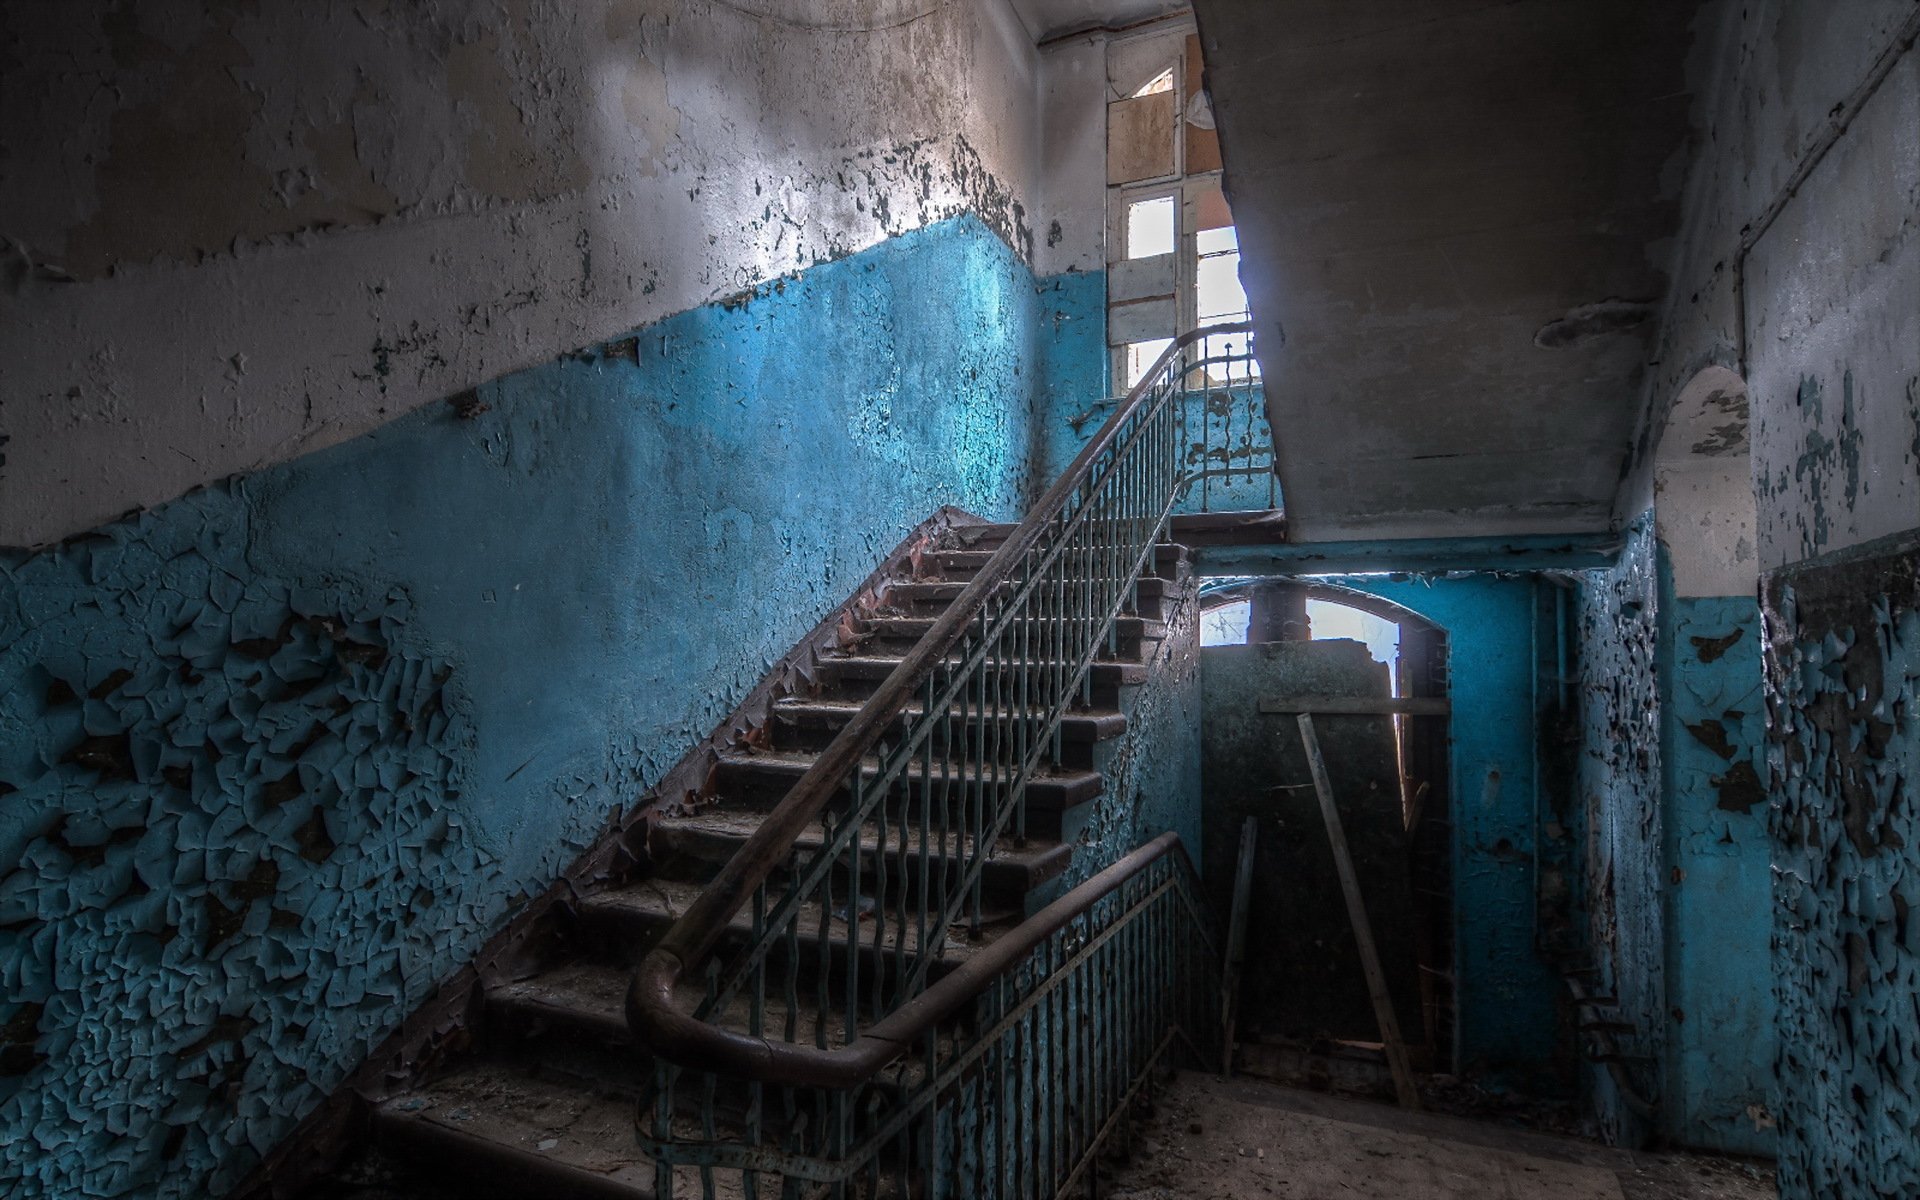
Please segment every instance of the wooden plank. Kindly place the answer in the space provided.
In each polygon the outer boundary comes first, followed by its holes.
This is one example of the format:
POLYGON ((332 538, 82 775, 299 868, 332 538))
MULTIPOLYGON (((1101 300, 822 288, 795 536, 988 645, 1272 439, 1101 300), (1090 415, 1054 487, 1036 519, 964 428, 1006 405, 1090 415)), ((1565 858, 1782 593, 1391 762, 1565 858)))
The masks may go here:
POLYGON ((1125 260, 1111 264, 1108 270, 1108 303, 1117 305, 1145 299, 1171 297, 1176 292, 1175 267, 1176 254, 1168 253, 1144 258, 1125 260))
POLYGON ((1234 1059, 1239 987, 1245 956, 1246 929, 1250 902, 1258 819, 1250 814, 1243 823, 1232 900, 1227 952, 1222 985, 1223 1077, 1231 1077, 1234 1059))
POLYGON ((1115 101, 1108 105, 1108 183, 1115 185, 1176 175, 1174 127, 1176 116, 1176 97, 1172 91, 1115 101))
POLYGON ((1300 733, 1332 849, 1353 932, 1400 1105, 1413 1111, 1421 1107, 1406 1049, 1392 1005, 1365 908, 1311 715, 1302 711, 1297 717, 1300 733))
POLYGON ((1445 698, 1413 697, 1356 697, 1309 694, 1288 697, 1261 699, 1257 710, 1263 714, 1297 713, 1327 715, 1447 715, 1451 713, 1450 701, 1445 698))

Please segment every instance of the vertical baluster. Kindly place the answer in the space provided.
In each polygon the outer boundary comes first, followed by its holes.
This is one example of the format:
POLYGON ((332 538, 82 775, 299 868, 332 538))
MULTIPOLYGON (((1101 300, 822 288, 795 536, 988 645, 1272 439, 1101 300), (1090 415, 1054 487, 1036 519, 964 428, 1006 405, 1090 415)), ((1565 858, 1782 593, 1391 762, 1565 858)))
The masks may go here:
MULTIPOLYGON (((757 1038, 765 1037, 766 963, 764 957, 752 970, 749 995, 749 1026, 751 1034, 757 1038)), ((749 1083, 749 1096, 745 1119, 745 1140, 748 1147, 760 1148, 764 1083, 756 1079, 749 1083)), ((764 882, 754 890, 751 904, 752 945, 758 944, 766 923, 766 888, 764 882)), ((745 1200, 758 1200, 758 1171, 745 1168, 742 1172, 742 1187, 745 1200)))
MULTIPOLYGON (((986 823, 989 819, 989 765, 985 757, 985 740, 970 737, 968 760, 972 767, 969 840, 960 858, 963 871, 970 868, 974 859, 984 854, 983 843, 986 823)), ((969 690, 974 698, 973 709, 978 724, 968 728, 983 728, 988 720, 988 676, 991 670, 991 646, 983 608, 978 636, 982 646, 981 665, 969 682, 969 690)), ((983 926, 983 895, 981 875, 975 875, 970 886, 969 906, 970 916, 969 925, 970 937, 976 941, 980 938, 983 926)))
MULTIPOLYGON (((815 1006, 815 1039, 819 1049, 828 1046, 828 1028, 833 1010, 830 997, 833 897, 833 870, 823 871, 816 893, 819 907, 816 941, 815 1006)), ((826 845, 830 847, 841 822, 829 813, 823 813, 823 832, 826 845)))
POLYGON ((845 906, 845 934, 842 940, 846 960, 843 970, 844 1041, 850 1042, 856 1037, 860 974, 859 922, 862 898, 861 843, 862 824, 866 807, 868 782, 862 764, 856 764, 851 780, 852 806, 846 818, 851 827, 842 833, 852 835, 845 850, 848 885, 845 906))
MULTIPOLYGON (((672 1118, 675 1105, 674 1084, 678 1069, 663 1059, 655 1059, 655 1091, 654 1138, 657 1145, 666 1146, 673 1141, 672 1118)), ((672 1200, 674 1193, 673 1165, 669 1154, 663 1153, 655 1158, 655 1196, 661 1200, 672 1200)))
MULTIPOLYGON (((927 734, 921 743, 920 758, 923 784, 919 798, 917 868, 917 876, 912 890, 917 894, 918 905, 913 914, 915 955, 926 955, 929 951, 927 932, 927 910, 930 898, 929 870, 930 866, 929 839, 932 823, 933 799, 936 787, 945 788, 944 780, 936 781, 933 759, 933 746, 937 734, 943 746, 952 737, 951 718, 944 711, 935 717, 932 692, 929 686, 925 712, 927 734)), ((896 979, 903 984, 909 977, 908 971, 906 926, 908 887, 901 888, 901 920, 896 951, 896 979)), ((906 835, 902 834, 902 863, 904 871, 907 859, 906 835)), ((908 998, 902 993, 902 1001, 908 998)))
MULTIPOLYGON (((784 1039, 793 1044, 799 1040, 799 975, 801 967, 801 957, 799 937, 799 914, 797 910, 787 918, 784 933, 786 943, 783 970, 783 1001, 786 1007, 784 1039)), ((794 878, 798 863, 798 853, 790 850, 788 857, 788 878, 794 878)), ((790 1110, 787 1114, 790 1122, 793 1114, 790 1110)), ((788 1100, 789 1107, 793 1103, 789 1095, 788 1100)))
MULTIPOLYGON (((887 917, 890 871, 888 847, 890 794, 884 788, 874 811, 875 841, 871 1001, 873 1014, 876 1018, 886 1013, 884 991, 887 959, 884 940, 888 924, 887 917)), ((912 764, 910 760, 902 762, 898 787, 903 788, 902 813, 910 811, 913 783, 909 769, 912 764)), ((879 769, 883 775, 890 760, 883 742, 876 745, 879 769)), ((923 777, 922 788, 928 782, 923 777)))
MULTIPOLYGON (((700 1113, 702 1136, 709 1147, 717 1141, 716 1106, 716 1094, 717 1076, 711 1071, 703 1071, 700 1113)), ((707 1002, 710 1008, 717 998, 720 963, 717 957, 708 960, 706 992, 707 1002)), ((698 1168, 703 1200, 714 1200, 715 1194, 714 1166, 703 1161, 698 1168)))

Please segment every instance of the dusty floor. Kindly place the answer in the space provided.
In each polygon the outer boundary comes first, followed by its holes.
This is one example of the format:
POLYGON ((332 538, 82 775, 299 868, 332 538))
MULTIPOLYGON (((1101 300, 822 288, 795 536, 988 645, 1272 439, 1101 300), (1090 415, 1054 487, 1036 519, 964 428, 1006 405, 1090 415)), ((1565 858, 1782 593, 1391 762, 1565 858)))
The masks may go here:
POLYGON ((1152 1117, 1140 1123, 1127 1164, 1110 1169, 1101 1193, 1115 1200, 1231 1200, 1269 1196, 1305 1200, 1770 1200, 1777 1195, 1770 1173, 1749 1163, 1689 1155, 1626 1152, 1579 1140, 1450 1116, 1404 1112, 1392 1106, 1307 1092, 1247 1079, 1227 1080, 1191 1072, 1178 1075, 1156 1095, 1152 1117))

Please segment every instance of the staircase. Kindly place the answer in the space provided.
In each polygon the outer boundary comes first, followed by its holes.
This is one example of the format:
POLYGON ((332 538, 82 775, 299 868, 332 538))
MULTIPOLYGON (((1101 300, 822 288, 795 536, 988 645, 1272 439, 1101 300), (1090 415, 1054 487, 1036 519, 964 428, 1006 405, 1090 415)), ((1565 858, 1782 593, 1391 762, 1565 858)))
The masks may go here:
MULTIPOLYGON (((658 1195, 662 1169, 635 1145, 635 1106, 650 1099, 663 1067, 630 1033, 624 1004, 634 970, 935 624, 1016 527, 957 523, 946 528, 838 632, 839 649, 819 659, 812 688, 773 700, 766 723, 718 754, 700 802, 656 821, 648 831, 645 861, 631 880, 585 896, 563 920, 536 974, 486 988, 473 1054, 441 1078, 385 1100, 374 1112, 374 1136, 387 1157, 470 1196, 586 1197, 631 1200, 658 1195)), ((929 753, 903 771, 857 835, 857 867, 836 870, 838 902, 802 904, 788 941, 805 950, 786 995, 767 995, 758 1008, 744 995, 706 1019, 727 1029, 829 1047, 846 1046, 850 1027, 879 1018, 922 942, 928 889, 961 874, 979 826, 959 819, 937 829, 907 818, 978 790, 981 755, 929 753), (861 980, 850 1002, 843 983, 861 980), (863 960, 849 973, 847 955, 863 960)), ((1059 719, 1056 758, 1025 782, 1024 832, 1003 830, 983 857, 977 901, 939 947, 926 972, 928 983, 948 975, 1056 897, 1082 823, 1105 787, 1100 762, 1127 729, 1122 697, 1146 679, 1148 657, 1166 633, 1166 606, 1186 581, 1186 553, 1162 544, 1089 670, 1079 698, 1059 719)), ((734 1084, 736 1095, 703 1105, 677 1102, 676 1130, 712 1140, 738 1131, 754 1099, 734 1084)), ((998 738, 1037 718, 988 703, 955 706, 949 738, 998 738)), ((774 880, 774 892, 795 867, 825 850, 847 805, 845 793, 801 830, 774 880)), ((756 932, 753 912, 734 913, 716 954, 721 960, 739 952, 756 932)), ((702 1195, 701 1171, 686 1165, 672 1170, 679 1194, 702 1195)), ((895 720, 897 738, 926 712, 922 701, 907 704, 895 720)), ((705 987, 684 981, 675 992, 690 1012, 706 998, 705 987)), ((994 669, 1045 668, 1039 658, 1014 658, 1010 650, 994 669)), ((870 776, 879 769, 871 754, 861 769, 870 776)))

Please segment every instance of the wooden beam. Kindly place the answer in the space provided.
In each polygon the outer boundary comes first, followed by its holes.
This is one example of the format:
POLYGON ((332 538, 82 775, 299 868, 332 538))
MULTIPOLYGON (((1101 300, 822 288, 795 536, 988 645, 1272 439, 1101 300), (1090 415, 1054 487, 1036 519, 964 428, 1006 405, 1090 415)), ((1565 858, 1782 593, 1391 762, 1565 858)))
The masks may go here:
POLYGON ((1401 1107, 1416 1111, 1421 1107, 1408 1055, 1393 1008, 1344 832, 1310 714, 1302 712, 1296 718, 1335 861, 1352 929, 1401 1107))
POLYGON ((1452 709, 1447 698, 1415 697, 1358 697, 1310 694, 1287 697, 1260 699, 1257 710, 1264 714, 1306 713, 1324 715, 1390 715, 1399 714, 1417 716, 1449 715, 1452 709))
POLYGON ((1243 823, 1231 907, 1227 955, 1222 984, 1223 1078, 1230 1078, 1234 1059, 1239 987, 1243 968, 1258 823, 1257 816, 1248 816, 1243 823))

